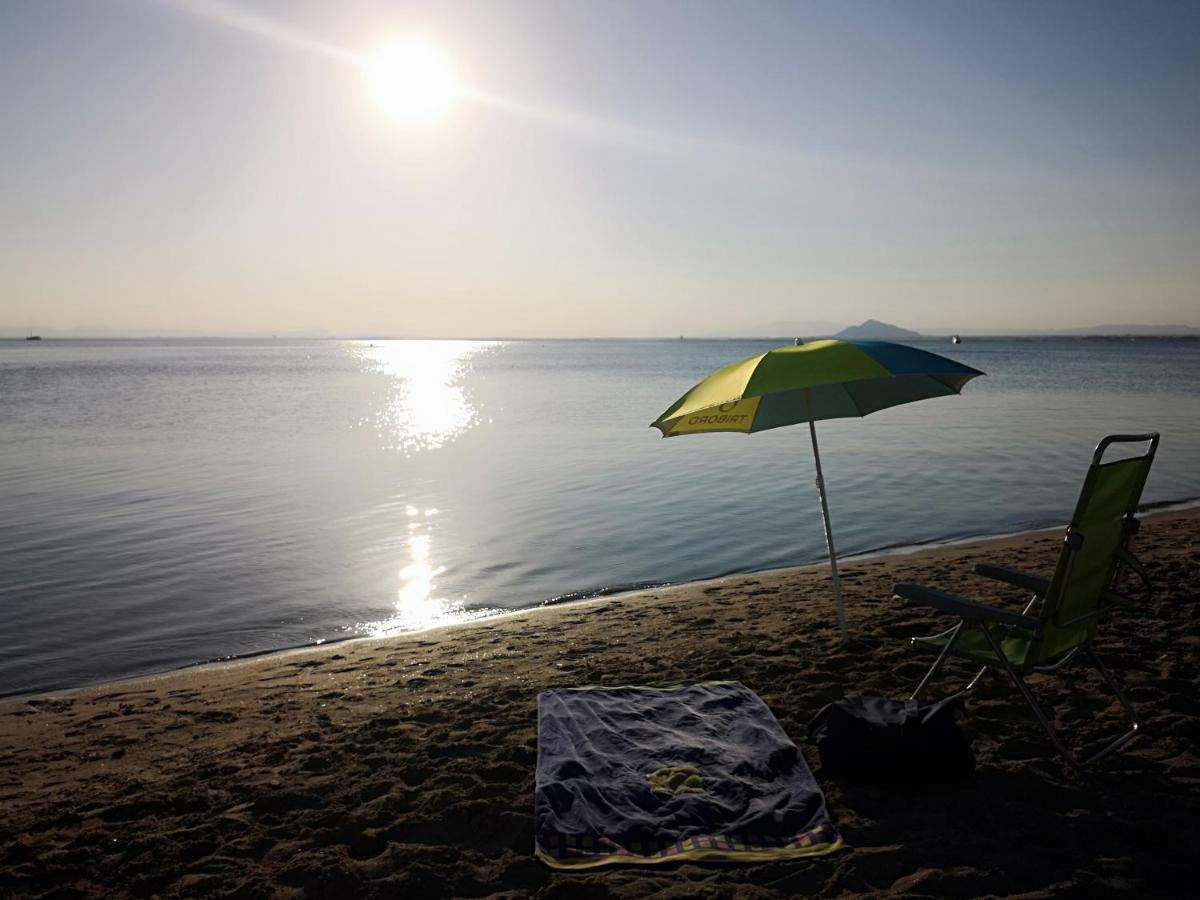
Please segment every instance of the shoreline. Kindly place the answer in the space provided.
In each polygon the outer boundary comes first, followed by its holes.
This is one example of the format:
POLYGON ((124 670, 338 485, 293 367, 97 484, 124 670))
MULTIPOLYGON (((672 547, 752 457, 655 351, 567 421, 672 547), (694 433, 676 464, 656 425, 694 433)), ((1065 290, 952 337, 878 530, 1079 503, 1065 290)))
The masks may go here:
MULTIPOLYGON (((240 655, 193 662, 172 668, 109 679, 76 686, 0 694, 0 709, 9 702, 67 697, 141 682, 158 680, 176 674, 255 663, 269 657, 279 657, 366 642, 387 642, 439 633, 480 623, 502 621, 516 616, 558 609, 597 604, 618 599, 624 600, 681 589, 700 588, 758 576, 780 576, 829 568, 826 560, 799 565, 751 570, 689 581, 652 583, 629 588, 600 588, 593 592, 569 592, 563 596, 579 593, 580 597, 564 600, 550 598, 530 606, 496 612, 386 636, 354 635, 300 645, 267 649, 240 655)), ((840 565, 914 557, 946 550, 993 544, 1001 546, 1011 541, 1034 538, 1065 530, 1065 523, 1016 531, 882 547, 837 557, 840 565)), ((1200 510, 1199 497, 1145 504, 1138 515, 1142 522, 1163 516, 1200 510)))
MULTIPOLYGON (((1046 574, 1060 551, 1058 534, 1025 535, 842 564, 850 642, 839 640, 827 570, 822 564, 533 609, 417 633, 310 647, 76 690, 66 695, 0 702, 0 894, 15 896, 311 897, 466 896, 537 900, 655 896, 837 897, 912 894, 933 897, 1014 894, 1029 896, 1176 895, 1191 880, 1189 842, 1200 807, 1200 758, 1196 753, 1200 632, 1200 509, 1146 517, 1135 548, 1156 583, 1155 597, 1115 611, 1096 643, 1140 713, 1139 738, 1084 775, 1057 759, 1012 685, 986 678, 969 698, 967 726, 978 762, 973 779, 919 786, 846 782, 825 774, 806 725, 823 705, 852 693, 892 698, 907 696, 931 662, 907 638, 945 629, 947 618, 891 598, 895 581, 915 581, 982 601, 1019 608, 1022 592, 970 574, 978 560, 1046 574), (739 681, 760 696, 812 767, 847 849, 813 861, 556 873, 534 860, 532 811, 539 692, 562 687, 685 684, 716 679, 739 681)), ((1070 742, 1089 746, 1122 729, 1122 712, 1095 672, 1078 665, 1029 680, 1070 742)), ((973 668, 952 661, 930 697, 951 693, 973 668)))

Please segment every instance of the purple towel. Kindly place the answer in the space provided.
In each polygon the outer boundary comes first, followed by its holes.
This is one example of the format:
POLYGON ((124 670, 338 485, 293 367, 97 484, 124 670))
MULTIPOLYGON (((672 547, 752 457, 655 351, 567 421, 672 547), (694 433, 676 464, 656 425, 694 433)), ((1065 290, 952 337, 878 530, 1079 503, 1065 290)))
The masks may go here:
POLYGON ((616 863, 646 863, 691 858, 758 860, 829 853, 841 846, 820 790, 800 752, 759 697, 739 682, 716 682, 669 689, 633 687, 553 690, 539 695, 539 743, 535 803, 536 853, 549 866, 574 868, 616 863))

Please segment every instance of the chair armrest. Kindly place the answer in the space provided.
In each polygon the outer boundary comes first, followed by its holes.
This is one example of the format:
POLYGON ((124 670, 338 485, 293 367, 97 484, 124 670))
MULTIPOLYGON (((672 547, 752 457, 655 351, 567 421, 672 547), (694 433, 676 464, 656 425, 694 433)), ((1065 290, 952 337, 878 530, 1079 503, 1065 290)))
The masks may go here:
POLYGON ((1050 585, 1050 580, 1045 578, 1021 571, 991 564, 981 563, 974 567, 975 574, 1027 590, 1040 596, 1044 597, 1050 585))
POLYGON ((893 589, 894 594, 908 600, 948 613, 961 616, 965 620, 973 622, 989 622, 1035 630, 1039 627, 1039 619, 1004 609, 980 604, 952 594, 928 588, 912 583, 896 583, 893 589))

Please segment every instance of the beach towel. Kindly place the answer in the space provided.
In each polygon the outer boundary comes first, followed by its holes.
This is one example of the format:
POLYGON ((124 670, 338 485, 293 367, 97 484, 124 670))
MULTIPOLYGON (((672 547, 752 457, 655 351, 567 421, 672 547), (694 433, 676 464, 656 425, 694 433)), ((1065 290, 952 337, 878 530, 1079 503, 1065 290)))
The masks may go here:
POLYGON ((576 869, 612 864, 649 864, 691 859, 751 861, 820 855, 842 847, 819 788, 801 754, 762 700, 739 682, 713 682, 668 689, 633 687, 562 689, 541 693, 538 704, 538 757, 535 798, 536 856, 551 867, 576 869))

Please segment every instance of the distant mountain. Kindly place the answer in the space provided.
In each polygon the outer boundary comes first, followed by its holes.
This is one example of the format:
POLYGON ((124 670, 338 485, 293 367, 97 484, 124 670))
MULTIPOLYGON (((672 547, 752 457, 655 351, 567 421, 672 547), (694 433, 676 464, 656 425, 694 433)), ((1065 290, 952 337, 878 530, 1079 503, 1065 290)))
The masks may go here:
POLYGON ((846 328, 834 335, 835 338, 848 339, 875 340, 912 339, 921 337, 918 332, 873 319, 868 319, 860 325, 846 328))

